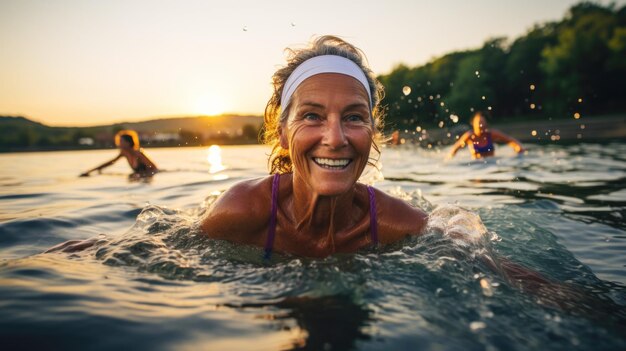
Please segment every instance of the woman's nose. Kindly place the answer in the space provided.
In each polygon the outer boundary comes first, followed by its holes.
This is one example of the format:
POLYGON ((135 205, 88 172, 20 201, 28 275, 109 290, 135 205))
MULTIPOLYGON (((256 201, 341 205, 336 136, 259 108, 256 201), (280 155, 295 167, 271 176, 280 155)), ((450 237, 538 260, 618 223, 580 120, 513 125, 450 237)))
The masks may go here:
POLYGON ((323 141, 322 141, 324 145, 333 148, 333 149, 340 148, 348 144, 344 129, 340 119, 328 119, 328 122, 324 131, 323 141))

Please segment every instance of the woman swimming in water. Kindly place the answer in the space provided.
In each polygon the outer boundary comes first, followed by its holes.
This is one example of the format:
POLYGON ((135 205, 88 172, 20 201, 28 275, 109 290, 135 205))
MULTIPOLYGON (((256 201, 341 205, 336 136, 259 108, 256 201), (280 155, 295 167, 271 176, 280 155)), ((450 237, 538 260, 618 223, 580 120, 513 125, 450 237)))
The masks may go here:
POLYGON ((488 128, 486 117, 486 113, 478 111, 474 115, 471 122, 472 126, 472 130, 465 132, 452 147, 448 156, 449 159, 454 157, 458 150, 468 145, 473 159, 478 159, 486 157, 494 156, 495 152, 494 142, 505 143, 512 147, 519 155, 525 151, 520 142, 513 138, 497 130, 488 128))
POLYGON ((420 234, 425 227, 427 215, 424 211, 378 190, 357 182, 367 164, 372 160, 370 151, 379 152, 378 142, 381 117, 378 105, 383 91, 371 70, 365 66, 365 58, 357 48, 337 37, 324 36, 315 40, 309 48, 292 51, 287 65, 273 75, 274 92, 266 107, 265 118, 265 141, 273 147, 269 162, 271 176, 242 182, 227 190, 208 210, 200 228, 210 237, 264 247, 268 256, 271 250, 303 256, 323 257, 339 252, 355 252, 360 249, 395 242, 410 234, 420 234))
POLYGON ((124 156, 133 170, 131 177, 135 178, 140 177, 146 177, 154 175, 158 170, 155 164, 145 155, 140 147, 137 133, 132 130, 122 130, 115 135, 115 144, 120 150, 118 156, 111 160, 102 164, 101 165, 81 174, 80 176, 89 176, 91 172, 97 171, 100 172, 104 168, 111 166, 118 160, 124 156))
MULTIPOLYGON (((379 153, 378 143, 381 120, 379 104, 383 89, 365 65, 364 55, 357 48, 337 37, 325 36, 315 39, 309 48, 292 51, 287 65, 273 75, 274 93, 266 107, 264 139, 273 147, 269 160, 271 176, 241 182, 226 190, 206 211, 199 223, 202 233, 208 237, 264 248, 267 259, 273 251, 297 256, 324 257, 337 253, 349 253, 398 241, 410 235, 422 235, 428 226, 429 231, 439 232, 463 246, 480 241, 487 231, 477 215, 454 206, 442 206, 428 214, 402 200, 357 182, 366 165, 371 162, 370 150, 379 153)), ((504 258, 479 250, 474 256, 516 286, 545 298, 556 296, 555 304, 582 298, 576 290, 548 280, 538 273, 531 271, 504 258)), ((71 240, 51 248, 47 252, 74 252, 99 244, 102 240, 93 238, 86 240, 71 240)))

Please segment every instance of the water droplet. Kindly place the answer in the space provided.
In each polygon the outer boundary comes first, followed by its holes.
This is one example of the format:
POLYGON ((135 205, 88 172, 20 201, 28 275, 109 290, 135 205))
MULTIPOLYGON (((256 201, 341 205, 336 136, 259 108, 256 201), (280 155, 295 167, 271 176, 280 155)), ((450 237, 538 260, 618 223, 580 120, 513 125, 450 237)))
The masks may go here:
POLYGON ((530 85, 530 90, 533 91, 535 90, 535 85, 533 84, 530 85))
POLYGON ((491 111, 492 109, 492 107, 490 106, 488 106, 488 110, 491 111))
POLYGON ((530 104, 530 109, 535 109, 536 105, 533 103, 530 104))
POLYGON ((407 86, 404 86, 402 89, 403 94, 406 96, 408 96, 411 92, 411 87, 407 86))
POLYGON ((248 31, 248 30, 247 26, 244 26, 243 29, 244 32, 248 31))
POLYGON ((417 132, 421 132, 422 129, 421 126, 417 126, 416 129, 417 132))
POLYGON ((294 27, 296 26, 296 23, 295 22, 291 22, 291 26, 294 27))
POLYGON ((486 328, 486 323, 485 323, 481 321, 472 321, 469 326, 470 330, 475 331, 473 332, 486 328))
POLYGON ((582 103, 583 101, 582 97, 581 99, 580 97, 578 100, 579 103, 582 103))
POLYGON ((480 281, 480 285, 484 296, 490 297, 493 296, 493 291, 492 287, 490 283, 486 278, 482 278, 480 281))
POLYGON ((579 119, 581 117, 580 113, 576 112, 575 114, 574 112, 574 117, 575 119, 579 119))
POLYGON ((444 124, 443 120, 442 122, 441 120, 438 124, 439 128, 443 128, 444 124))
POLYGON ((446 104, 444 102, 440 102, 440 106, 442 107, 446 104))
POLYGON ((459 117, 456 115, 452 114, 451 116, 450 114, 450 119, 454 122, 452 123, 457 123, 459 121, 459 117))
POLYGON ((537 131, 536 130, 532 130, 531 133, 532 136, 536 136, 537 135, 537 131))
POLYGON ((476 72, 475 70, 475 75, 479 76, 478 75, 480 74, 478 70, 476 72))
POLYGON ((487 98, 484 96, 481 97, 483 101, 484 100, 487 98))
POLYGON ((581 124, 580 127, 580 129, 585 129, 585 124, 581 124))

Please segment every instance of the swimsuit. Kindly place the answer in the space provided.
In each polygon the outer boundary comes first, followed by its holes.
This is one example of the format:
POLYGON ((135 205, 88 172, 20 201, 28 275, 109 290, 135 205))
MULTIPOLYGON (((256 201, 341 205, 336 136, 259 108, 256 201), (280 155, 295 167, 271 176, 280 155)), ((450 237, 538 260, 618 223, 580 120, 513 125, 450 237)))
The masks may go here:
MULTIPOLYGON (((494 151, 494 146, 490 132, 485 132, 485 137, 486 135, 487 143, 483 146, 481 146, 477 145, 472 139, 472 146, 475 153, 481 155, 490 153, 494 151)), ((476 135, 474 134, 471 136, 473 137, 476 135)))
MULTIPOLYGON (((280 174, 274 174, 272 184, 271 213, 267 238, 265 246, 265 253, 264 258, 269 259, 272 251, 274 239, 276 232, 277 220, 278 200, 279 184, 280 174)), ((375 247, 378 243, 378 229, 377 225, 376 202, 374 190, 371 186, 367 186, 369 198, 370 228, 371 239, 375 247)))

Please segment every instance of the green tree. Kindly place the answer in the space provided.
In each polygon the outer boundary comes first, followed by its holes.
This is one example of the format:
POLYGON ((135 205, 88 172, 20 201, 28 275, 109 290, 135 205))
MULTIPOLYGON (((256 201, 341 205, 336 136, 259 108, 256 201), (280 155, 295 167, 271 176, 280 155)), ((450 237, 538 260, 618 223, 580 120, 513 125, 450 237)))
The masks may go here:
POLYGON ((255 126, 251 124, 245 124, 242 128, 242 137, 247 140, 250 141, 257 141, 259 140, 259 136, 260 130, 255 126))
POLYGON ((540 112, 542 106, 546 100, 545 77, 538 63, 542 60, 542 52, 545 47, 555 44, 557 40, 555 23, 550 23, 536 26, 525 35, 517 39, 511 44, 504 71, 509 86, 506 96, 501 97, 507 100, 503 103, 508 107, 501 113, 512 115, 525 115, 540 112))
POLYGON ((540 64, 546 76, 546 87, 551 98, 546 104, 550 112, 558 115, 574 109, 580 109, 585 106, 588 111, 599 112, 603 110, 602 105, 615 96, 609 87, 613 86, 617 83, 606 65, 610 56, 609 42, 617 25, 617 19, 611 8, 589 3, 582 3, 571 8, 565 20, 558 28, 558 41, 556 45, 548 46, 542 52, 543 59, 540 64), (579 100, 584 101, 584 105, 575 105, 579 100))

